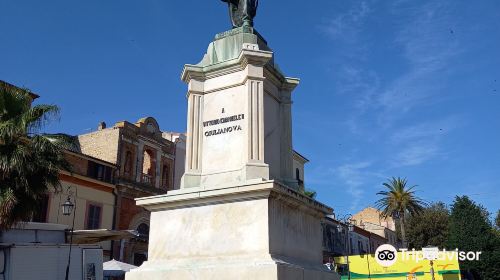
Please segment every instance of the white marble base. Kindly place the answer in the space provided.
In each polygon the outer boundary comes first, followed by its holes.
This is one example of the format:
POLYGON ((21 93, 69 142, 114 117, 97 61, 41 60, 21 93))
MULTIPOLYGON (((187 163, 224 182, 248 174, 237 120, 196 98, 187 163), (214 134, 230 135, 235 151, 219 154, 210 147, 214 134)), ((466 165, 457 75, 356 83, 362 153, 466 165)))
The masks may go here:
POLYGON ((182 280, 272 280, 280 279, 293 280, 325 280, 340 279, 337 274, 320 270, 317 268, 308 269, 298 265, 272 260, 265 261, 261 260, 251 262, 224 262, 197 264, 175 267, 166 264, 158 263, 148 263, 138 270, 127 273, 126 280, 131 280, 160 279, 165 280, 169 279, 182 280))
POLYGON ((137 204, 152 211, 148 261, 139 268, 127 273, 126 280, 151 280, 170 279, 181 280, 185 279, 194 280, 212 279, 216 280, 251 279, 282 279, 293 280, 340 279, 337 274, 328 271, 322 264, 322 235, 320 221, 325 214, 331 213, 331 209, 288 188, 272 181, 260 182, 255 181, 243 185, 214 188, 194 188, 175 191, 165 195, 137 200, 137 204))

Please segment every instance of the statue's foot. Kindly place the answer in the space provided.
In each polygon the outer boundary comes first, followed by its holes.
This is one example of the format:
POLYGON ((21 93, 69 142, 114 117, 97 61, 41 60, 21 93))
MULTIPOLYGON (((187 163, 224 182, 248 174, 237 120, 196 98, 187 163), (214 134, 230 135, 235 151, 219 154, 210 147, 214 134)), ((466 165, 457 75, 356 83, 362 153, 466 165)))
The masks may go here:
POLYGON ((253 22, 250 20, 244 20, 243 23, 244 24, 241 26, 246 27, 250 28, 253 27, 253 22))

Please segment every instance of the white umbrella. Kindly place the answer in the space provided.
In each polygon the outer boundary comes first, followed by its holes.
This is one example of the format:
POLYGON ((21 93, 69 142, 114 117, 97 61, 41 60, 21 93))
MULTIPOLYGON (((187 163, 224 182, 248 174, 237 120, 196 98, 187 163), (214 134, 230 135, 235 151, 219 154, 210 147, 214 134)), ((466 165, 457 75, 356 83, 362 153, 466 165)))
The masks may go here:
POLYGON ((113 260, 103 263, 103 270, 104 276, 108 276, 115 277, 123 276, 126 272, 128 272, 132 269, 137 268, 136 266, 121 262, 117 261, 113 259, 113 260))

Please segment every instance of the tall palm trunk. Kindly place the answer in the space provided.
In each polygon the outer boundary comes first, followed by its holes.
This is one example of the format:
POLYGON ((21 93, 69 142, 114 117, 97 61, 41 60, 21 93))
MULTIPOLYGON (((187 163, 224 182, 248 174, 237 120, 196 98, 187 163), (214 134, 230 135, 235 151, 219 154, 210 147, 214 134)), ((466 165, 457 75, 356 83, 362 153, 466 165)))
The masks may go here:
POLYGON ((407 246, 406 238, 405 223, 405 213, 403 212, 400 216, 400 227, 402 240, 402 244, 403 248, 406 248, 407 246))

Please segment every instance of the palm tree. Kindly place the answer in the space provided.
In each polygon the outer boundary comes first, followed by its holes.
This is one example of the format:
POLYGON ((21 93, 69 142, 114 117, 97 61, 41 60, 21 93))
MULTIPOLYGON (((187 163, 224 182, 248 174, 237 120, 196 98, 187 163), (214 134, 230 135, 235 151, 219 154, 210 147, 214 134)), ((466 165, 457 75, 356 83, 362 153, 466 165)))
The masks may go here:
POLYGON ((70 148, 73 142, 72 137, 62 134, 53 135, 40 133, 40 131, 45 124, 58 114, 58 107, 51 105, 43 105, 31 106, 32 96, 29 91, 15 87, 0 81, 0 230, 8 229, 19 221, 29 221, 37 209, 38 203, 52 186, 57 190, 60 188, 59 171, 64 170, 70 171, 70 164, 64 159, 64 148, 70 148))
POLYGON ((408 184, 407 179, 398 177, 398 178, 393 177, 393 178, 382 184, 388 189, 385 191, 381 191, 376 194, 384 196, 375 203, 380 212, 382 218, 392 217, 399 220, 400 228, 403 241, 403 247, 407 246, 406 240, 405 223, 407 214, 414 215, 418 215, 428 204, 415 195, 414 186, 409 187, 408 184))

